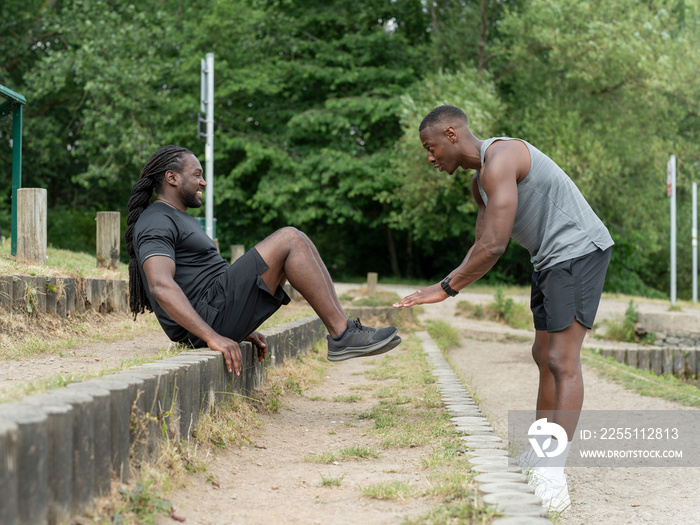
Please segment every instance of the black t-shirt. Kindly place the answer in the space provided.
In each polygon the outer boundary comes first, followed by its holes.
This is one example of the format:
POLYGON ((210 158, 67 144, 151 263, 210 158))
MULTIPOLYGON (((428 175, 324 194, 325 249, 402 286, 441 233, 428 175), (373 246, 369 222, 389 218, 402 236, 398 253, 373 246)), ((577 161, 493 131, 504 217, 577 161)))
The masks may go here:
POLYGON ((137 221, 134 230, 134 247, 141 274, 149 301, 163 329, 172 341, 183 341, 187 336, 188 332, 169 317, 151 295, 142 266, 144 261, 153 256, 167 256, 175 262, 176 268, 174 279, 194 307, 215 279, 228 269, 228 264, 218 252, 214 243, 207 235, 196 219, 161 202, 153 202, 141 215, 137 221))

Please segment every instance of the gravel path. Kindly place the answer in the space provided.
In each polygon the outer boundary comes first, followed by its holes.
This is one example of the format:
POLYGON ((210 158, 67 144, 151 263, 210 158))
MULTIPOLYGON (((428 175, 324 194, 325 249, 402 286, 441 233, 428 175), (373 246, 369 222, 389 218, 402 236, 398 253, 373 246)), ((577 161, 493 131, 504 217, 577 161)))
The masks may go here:
MULTIPOLYGON (((360 509, 343 500, 334 489, 320 486, 321 476, 345 476, 347 482, 391 477, 392 473, 418 485, 425 483, 419 468, 421 450, 401 452, 404 456, 386 457, 386 465, 374 467, 371 473, 361 466, 335 471, 334 466, 309 469, 302 456, 357 439, 363 429, 343 426, 343 406, 321 415, 310 398, 314 396, 329 398, 349 390, 362 368, 368 365, 359 360, 352 360, 333 368, 326 382, 300 398, 264 429, 257 442, 266 443, 268 450, 252 447, 224 454, 211 468, 222 486, 214 488, 206 480, 181 491, 173 499, 175 506, 187 513, 187 523, 400 523, 405 516, 425 512, 425 503, 395 505, 382 503, 365 504, 360 509), (264 512, 254 517, 246 510, 265 500, 264 512), (292 480, 297 490, 286 492, 282 489, 284 480, 292 480), (265 458, 273 447, 278 458, 274 461, 265 458)), ((700 524, 700 468, 567 468, 573 505, 558 519, 557 524, 637 524, 641 523, 700 524)), ((426 305, 419 319, 442 319, 456 327, 460 334, 460 348, 452 351, 449 357, 457 372, 475 392, 481 407, 501 437, 507 438, 507 410, 528 410, 534 407, 536 396, 537 370, 530 356, 533 331, 511 329, 498 324, 454 316, 457 300, 449 300, 436 305, 426 305)), ((0 388, 8 388, 25 381, 116 366, 125 357, 154 353, 169 343, 162 333, 115 343, 82 346, 56 355, 4 362, 0 370, 0 388)), ((600 377, 594 370, 584 366, 585 399, 584 409, 627 410, 683 410, 687 408, 674 403, 633 393, 600 377)), ((629 300, 605 298, 601 305, 598 319, 624 315, 629 300)), ((493 296, 462 292, 458 299, 483 304, 493 301, 493 296)), ((641 302, 639 311, 658 312, 668 310, 668 303, 641 302)), ((402 286, 379 286, 405 297, 415 289, 402 286)), ((358 285, 337 284, 339 295, 358 285)), ((529 298, 522 296, 515 299, 525 302, 529 298)))
MULTIPOLYGON (((567 469, 572 505, 556 522, 563 525, 596 524, 637 524, 641 523, 700 524, 700 468, 623 468, 577 467, 567 469)), ((469 383, 478 396, 480 406, 502 438, 507 439, 508 410, 532 410, 536 402, 538 375, 530 350, 534 335, 532 331, 511 329, 499 324, 471 320, 454 316, 455 300, 427 306, 420 318, 445 320, 460 330, 460 348, 453 350, 449 357, 458 374, 469 383)), ((583 366, 585 393, 583 410, 688 410, 685 406, 660 399, 642 396, 601 378, 595 370, 583 366)), ((604 299, 601 304, 599 318, 622 317, 628 304, 628 300, 604 299)), ((462 293, 457 297, 475 303, 488 303, 494 299, 490 296, 462 293)), ((668 310, 668 304, 641 303, 638 311, 657 312, 668 310)), ((402 296, 412 292, 414 288, 390 287, 402 296)))

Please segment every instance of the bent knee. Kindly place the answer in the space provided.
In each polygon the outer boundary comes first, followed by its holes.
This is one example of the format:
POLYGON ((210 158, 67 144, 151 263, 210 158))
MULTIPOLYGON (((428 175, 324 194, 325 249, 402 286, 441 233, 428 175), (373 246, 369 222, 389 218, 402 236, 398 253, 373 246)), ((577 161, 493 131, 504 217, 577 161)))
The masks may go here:
POLYGON ((291 226, 287 226, 278 230, 277 233, 285 238, 285 240, 291 243, 301 240, 302 241, 305 239, 306 235, 295 227, 291 226))

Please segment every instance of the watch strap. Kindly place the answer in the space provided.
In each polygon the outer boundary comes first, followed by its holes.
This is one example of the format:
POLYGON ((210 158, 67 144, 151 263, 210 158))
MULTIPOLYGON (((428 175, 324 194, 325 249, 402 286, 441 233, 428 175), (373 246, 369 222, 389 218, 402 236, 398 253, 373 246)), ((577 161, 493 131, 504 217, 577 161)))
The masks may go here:
POLYGON ((460 292, 453 290, 449 284, 451 281, 451 277, 446 277, 441 283, 442 288, 449 296, 454 297, 460 292))

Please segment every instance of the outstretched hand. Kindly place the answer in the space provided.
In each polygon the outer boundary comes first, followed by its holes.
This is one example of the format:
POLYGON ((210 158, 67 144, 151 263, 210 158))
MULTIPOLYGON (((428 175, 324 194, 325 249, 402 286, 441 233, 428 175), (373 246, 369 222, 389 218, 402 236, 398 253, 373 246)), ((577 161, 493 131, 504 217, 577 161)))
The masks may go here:
POLYGON ((258 358, 259 362, 263 362, 267 355, 267 344, 265 336, 261 332, 253 331, 247 338, 246 336, 246 341, 250 342, 257 348, 258 354, 258 358))
POLYGON ((427 304, 441 302, 448 298, 448 294, 444 291, 439 283, 417 291, 398 302, 393 305, 394 308, 406 308, 422 304, 427 304))

